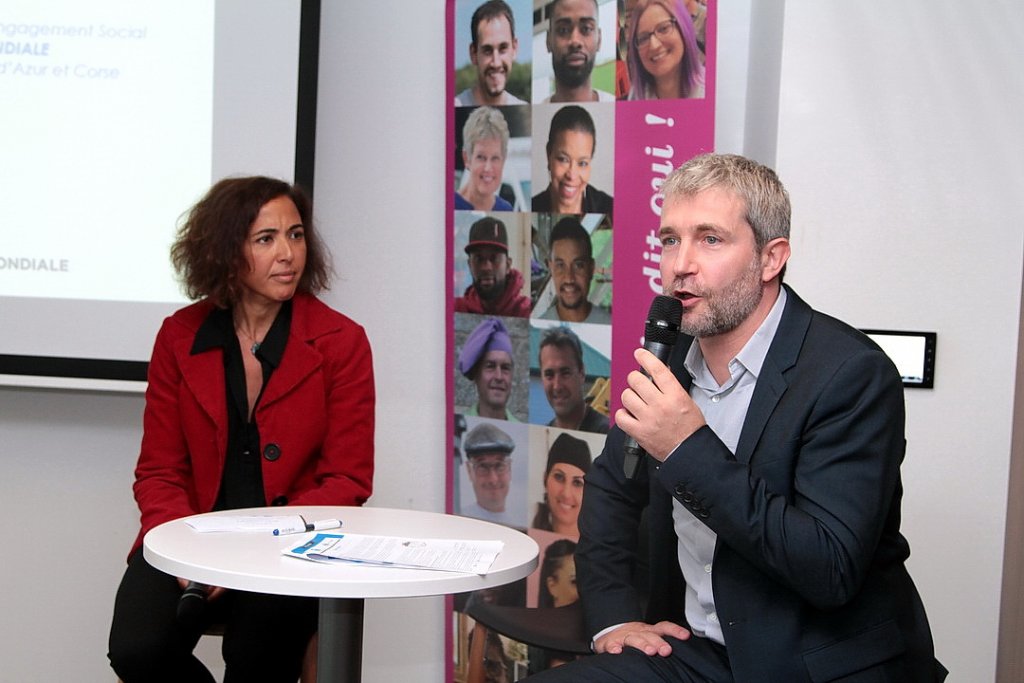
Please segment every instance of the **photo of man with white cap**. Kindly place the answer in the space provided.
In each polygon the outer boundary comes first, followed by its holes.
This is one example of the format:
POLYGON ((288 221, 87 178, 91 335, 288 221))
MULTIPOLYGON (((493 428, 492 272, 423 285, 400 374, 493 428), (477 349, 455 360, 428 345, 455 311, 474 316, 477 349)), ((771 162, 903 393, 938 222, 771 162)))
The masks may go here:
POLYGON ((475 497, 475 502, 465 505, 462 514, 484 520, 510 525, 514 523, 507 502, 512 476, 512 454, 515 448, 515 442, 505 431, 488 422, 482 422, 469 431, 463 441, 467 472, 475 497))

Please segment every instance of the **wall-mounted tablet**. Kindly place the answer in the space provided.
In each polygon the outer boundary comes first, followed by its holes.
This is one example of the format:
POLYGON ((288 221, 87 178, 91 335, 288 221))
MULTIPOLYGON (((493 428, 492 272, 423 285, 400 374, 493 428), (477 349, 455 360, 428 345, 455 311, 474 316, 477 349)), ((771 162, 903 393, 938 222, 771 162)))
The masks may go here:
POLYGON ((921 332, 866 329, 862 331, 878 344, 892 360, 900 373, 905 387, 916 388, 933 388, 934 380, 936 343, 937 335, 933 332, 921 332))

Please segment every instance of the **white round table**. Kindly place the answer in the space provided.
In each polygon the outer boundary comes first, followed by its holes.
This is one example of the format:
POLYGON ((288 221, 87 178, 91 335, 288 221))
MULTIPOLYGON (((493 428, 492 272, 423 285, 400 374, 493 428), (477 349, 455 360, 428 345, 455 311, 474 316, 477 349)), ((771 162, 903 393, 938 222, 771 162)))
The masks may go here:
POLYGON ((538 546, 529 536, 512 528, 470 518, 431 512, 365 507, 317 506, 291 506, 219 511, 207 515, 301 515, 308 521, 337 518, 343 521, 343 528, 323 533, 350 533, 409 537, 501 541, 505 546, 486 575, 339 563, 330 565, 283 556, 282 549, 295 546, 313 534, 275 536, 269 532, 226 532, 198 533, 183 518, 162 524, 145 534, 143 555, 151 565, 171 575, 211 585, 263 593, 320 598, 318 666, 318 681, 359 681, 361 674, 362 618, 365 598, 417 597, 467 592, 510 583, 529 575, 537 566, 538 546))

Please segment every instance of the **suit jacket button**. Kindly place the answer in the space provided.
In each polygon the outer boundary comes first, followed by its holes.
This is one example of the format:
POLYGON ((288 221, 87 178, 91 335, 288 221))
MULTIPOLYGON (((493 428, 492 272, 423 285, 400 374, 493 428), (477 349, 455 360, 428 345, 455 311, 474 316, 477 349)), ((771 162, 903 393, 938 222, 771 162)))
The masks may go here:
POLYGON ((682 496, 686 492, 685 488, 681 485, 676 485, 674 489, 674 494, 682 496))
POLYGON ((274 498, 271 502, 271 506, 285 506, 289 503, 287 496, 281 495, 274 498))
POLYGON ((263 455, 266 460, 272 462, 280 458, 281 452, 280 448, 277 444, 271 443, 264 446, 263 455))

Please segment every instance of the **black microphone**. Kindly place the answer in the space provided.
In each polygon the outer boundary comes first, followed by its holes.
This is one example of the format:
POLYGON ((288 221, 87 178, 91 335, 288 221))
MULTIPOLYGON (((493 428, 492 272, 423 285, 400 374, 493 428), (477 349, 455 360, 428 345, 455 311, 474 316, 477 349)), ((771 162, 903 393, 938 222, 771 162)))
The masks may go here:
POLYGON ((204 584, 190 580, 179 599, 176 612, 177 620, 180 624, 189 628, 195 628, 199 626, 205 610, 208 587, 204 584))
MULTIPOLYGON (((645 325, 644 348, 657 357, 662 363, 666 363, 677 340, 682 314, 682 304, 678 299, 665 295, 658 295, 652 302, 645 325)), ((624 444, 624 474, 627 479, 634 479, 637 475, 646 453, 633 437, 627 435, 624 444)), ((648 373, 641 369, 644 374, 650 377, 648 373)))

